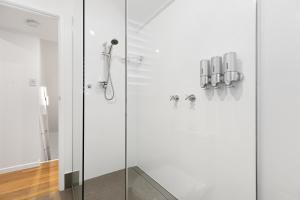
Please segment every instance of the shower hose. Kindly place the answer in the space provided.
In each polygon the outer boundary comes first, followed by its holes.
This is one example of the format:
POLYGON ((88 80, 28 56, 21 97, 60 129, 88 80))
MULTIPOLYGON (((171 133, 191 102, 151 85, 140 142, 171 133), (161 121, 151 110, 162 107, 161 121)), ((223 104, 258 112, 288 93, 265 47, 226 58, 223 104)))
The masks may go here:
POLYGON ((107 58, 106 61, 108 71, 107 78, 107 86, 106 84, 104 95, 106 100, 110 101, 114 99, 115 94, 114 87, 111 74, 111 55, 109 55, 105 58, 107 58), (111 93, 109 96, 109 89, 110 88, 111 93))

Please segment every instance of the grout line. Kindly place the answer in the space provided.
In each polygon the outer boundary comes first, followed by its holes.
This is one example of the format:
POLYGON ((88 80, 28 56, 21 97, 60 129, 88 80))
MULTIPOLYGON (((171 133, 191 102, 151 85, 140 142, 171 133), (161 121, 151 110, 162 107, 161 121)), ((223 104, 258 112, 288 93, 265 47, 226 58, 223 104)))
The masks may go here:
POLYGON ((177 198, 175 197, 163 187, 156 181, 150 176, 145 172, 137 166, 131 168, 136 172, 136 173, 142 177, 156 190, 166 199, 169 200, 177 200, 177 198))

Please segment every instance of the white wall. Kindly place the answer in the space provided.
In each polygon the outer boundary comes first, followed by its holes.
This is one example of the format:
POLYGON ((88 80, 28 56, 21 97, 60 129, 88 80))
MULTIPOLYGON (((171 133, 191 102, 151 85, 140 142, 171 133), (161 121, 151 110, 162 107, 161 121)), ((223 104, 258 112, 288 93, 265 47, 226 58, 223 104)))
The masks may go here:
POLYGON ((51 159, 58 159, 58 105, 59 97, 58 74, 59 76, 58 69, 58 47, 57 42, 55 42, 44 40, 40 40, 41 52, 41 78, 40 85, 47 87, 47 91, 49 99, 49 105, 47 109, 48 113, 49 136, 50 146, 51 159))
POLYGON ((137 142, 137 163, 142 169, 179 199, 184 200, 208 199, 213 200, 254 200, 256 195, 255 186, 255 64, 255 2, 247 0, 232 0, 226 1, 214 0, 206 1, 192 0, 188 1, 176 0, 170 7, 150 23, 142 33, 150 35, 148 43, 143 49, 149 50, 145 62, 151 71, 147 76, 151 78, 149 83, 138 89, 137 142), (230 51, 237 52, 240 66, 245 76, 245 80, 236 88, 207 91, 200 89, 200 60, 225 53, 230 51), (194 94, 198 97, 195 105, 191 105, 183 99, 190 94, 194 94), (176 107, 169 101, 170 95, 179 94, 181 99, 176 107), (157 48, 160 53, 154 55, 157 48))
POLYGON ((40 163, 41 147, 41 139, 39 129, 39 91, 38 82, 40 78, 40 40, 35 37, 26 36, 22 34, 0 30, 0 65, 1 77, 0 82, 1 88, 0 113, 1 117, 0 142, 0 173, 34 166, 40 163), (37 86, 30 86, 30 80, 35 80, 37 86))
MULTIPOLYGON (((127 105, 128 109, 127 130, 127 163, 128 167, 137 166, 137 156, 138 152, 137 145, 138 126, 137 122, 137 118, 139 106, 139 100, 138 98, 140 90, 146 85, 148 84, 151 79, 151 67, 149 64, 149 57, 151 57, 151 53, 150 56, 147 51, 147 45, 149 45, 149 41, 148 36, 138 31, 140 26, 139 23, 130 19, 128 22, 128 65, 127 67, 128 71, 127 75, 128 85, 128 100, 127 105), (142 57, 142 60, 138 60, 142 57)), ((129 9, 129 17, 130 15, 130 10, 133 9, 129 9)))
POLYGON ((125 71, 125 66, 121 59, 125 57, 125 0, 90 0, 86 2, 86 39, 85 43, 86 57, 86 84, 91 84, 93 89, 87 89, 85 107, 85 179, 91 178, 125 168, 125 81, 124 77, 125 71), (119 44, 113 49, 112 69, 112 77, 115 89, 115 100, 111 102, 105 100, 103 88, 99 87, 98 81, 103 77, 103 60, 100 54, 103 50, 102 43, 109 42, 114 38, 119 39, 119 44), (91 35, 89 31, 93 31, 96 35, 91 35))
POLYGON ((41 78, 41 85, 46 86, 49 98, 48 116, 49 118, 49 129, 51 133, 59 132, 58 131, 58 100, 59 96, 58 91, 58 47, 56 42, 47 41, 45 40, 41 40, 41 71, 42 69, 41 78))
POLYGON ((299 66, 300 60, 299 54, 300 50, 300 42, 299 38, 300 32, 300 2, 296 0, 283 1, 277 0, 262 0, 260 7, 261 61, 259 71, 260 76, 259 81, 259 102, 259 115, 260 128, 259 131, 259 153, 260 157, 259 162, 259 200, 293 200, 300 199, 300 194, 299 190, 300 184, 300 172, 299 174, 300 162, 299 158, 300 152, 300 147, 299 143, 300 139, 300 125, 297 120, 300 109, 300 92, 299 77, 300 70, 299 66))
POLYGON ((72 17, 74 6, 75 0, 13 0, 5 1, 1 0, 0 3, 7 3, 7 2, 28 8, 52 14, 53 15, 59 16, 59 63, 60 67, 59 76, 59 82, 61 87, 59 89, 60 97, 59 108, 59 122, 59 131, 63 134, 60 134, 59 138, 60 178, 60 189, 63 189, 64 185, 64 173, 72 171, 72 126, 72 57, 72 17))

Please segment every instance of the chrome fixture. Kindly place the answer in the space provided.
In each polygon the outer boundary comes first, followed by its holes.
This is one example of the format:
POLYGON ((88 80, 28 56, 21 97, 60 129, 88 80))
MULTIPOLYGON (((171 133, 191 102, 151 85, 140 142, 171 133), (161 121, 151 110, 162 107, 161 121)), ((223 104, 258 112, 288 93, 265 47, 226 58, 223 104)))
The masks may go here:
POLYGON ((144 56, 140 56, 136 55, 137 56, 127 56, 127 60, 126 58, 121 58, 121 61, 124 63, 127 61, 128 64, 139 65, 143 64, 144 58, 145 60, 144 56))
POLYGON ((208 60, 201 60, 200 65, 200 84, 201 88, 205 89, 209 89, 210 83, 210 61, 208 60))
POLYGON ((220 88, 218 87, 222 86, 223 81, 222 66, 222 57, 218 56, 216 56, 211 58, 211 83, 212 87, 216 88, 220 88))
POLYGON ((170 101, 173 101, 178 102, 180 99, 179 95, 173 95, 170 97, 170 101))
POLYGON ((238 72, 237 65, 237 54, 234 52, 230 52, 225 54, 223 59, 224 73, 224 81, 226 86, 229 87, 233 87, 235 83, 240 81, 244 78, 243 77, 242 73, 238 72))
POLYGON ((193 93, 192 95, 188 95, 185 99, 186 100, 188 100, 193 103, 194 102, 196 101, 196 97, 193 93))
POLYGON ((90 89, 92 89, 92 84, 87 84, 87 88, 90 89))
POLYGON ((112 79, 111 74, 111 63, 113 46, 117 45, 119 43, 117 39, 114 39, 111 41, 111 45, 108 46, 106 42, 103 46, 104 47, 104 51, 100 54, 104 56, 104 60, 105 66, 107 69, 107 76, 106 80, 98 82, 100 83, 100 84, 104 89, 105 90, 104 95, 106 100, 110 100, 109 101, 114 99, 115 93, 112 79), (108 94, 108 87, 110 87, 111 95, 108 94))
POLYGON ((142 64, 144 60, 144 57, 142 56, 128 56, 127 59, 127 63, 132 64, 142 64))

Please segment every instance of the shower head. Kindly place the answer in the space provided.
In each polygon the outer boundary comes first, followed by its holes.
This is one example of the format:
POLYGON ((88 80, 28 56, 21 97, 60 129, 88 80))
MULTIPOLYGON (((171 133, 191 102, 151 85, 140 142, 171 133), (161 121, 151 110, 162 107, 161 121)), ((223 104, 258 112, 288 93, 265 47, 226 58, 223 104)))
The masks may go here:
POLYGON ((112 45, 117 45, 119 43, 117 39, 113 39, 111 42, 112 45))
POLYGON ((108 54, 111 54, 113 47, 113 46, 118 44, 119 43, 117 39, 112 39, 111 43, 108 54))

